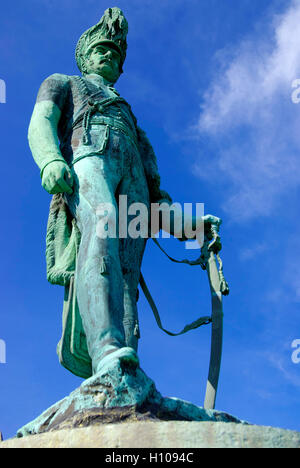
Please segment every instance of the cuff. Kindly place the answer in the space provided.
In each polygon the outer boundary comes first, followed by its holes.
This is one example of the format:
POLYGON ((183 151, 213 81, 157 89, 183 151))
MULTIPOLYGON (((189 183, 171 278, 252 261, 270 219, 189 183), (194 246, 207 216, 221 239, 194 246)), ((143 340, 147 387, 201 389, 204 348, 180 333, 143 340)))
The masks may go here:
POLYGON ((53 162, 58 161, 62 162, 66 164, 66 160, 65 162, 64 158, 58 156, 50 160, 43 164, 43 165, 40 171, 40 176, 42 180, 43 174, 43 173, 46 167, 53 162))

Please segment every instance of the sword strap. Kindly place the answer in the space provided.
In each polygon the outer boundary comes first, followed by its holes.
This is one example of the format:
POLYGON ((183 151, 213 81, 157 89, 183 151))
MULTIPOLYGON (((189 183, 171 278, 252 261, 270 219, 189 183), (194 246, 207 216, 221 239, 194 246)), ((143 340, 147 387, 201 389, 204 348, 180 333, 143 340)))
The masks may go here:
POLYGON ((203 325, 206 325, 212 322, 211 317, 206 316, 198 318, 197 320, 185 326, 180 332, 176 333, 171 332, 165 329, 162 324, 158 310, 149 290, 142 274, 141 273, 140 280, 140 285, 147 300, 154 314, 158 327, 163 331, 170 336, 178 336, 184 334, 193 329, 196 329, 203 325))

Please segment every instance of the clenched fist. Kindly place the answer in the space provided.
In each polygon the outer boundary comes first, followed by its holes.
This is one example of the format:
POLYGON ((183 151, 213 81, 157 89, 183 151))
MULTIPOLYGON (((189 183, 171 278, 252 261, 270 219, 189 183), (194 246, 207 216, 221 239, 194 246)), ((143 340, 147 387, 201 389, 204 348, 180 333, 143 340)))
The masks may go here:
POLYGON ((52 194, 61 193, 65 193, 72 194, 73 178, 71 171, 69 167, 66 162, 60 161, 53 161, 52 163, 48 164, 44 170, 42 178, 42 186, 48 193, 52 194))

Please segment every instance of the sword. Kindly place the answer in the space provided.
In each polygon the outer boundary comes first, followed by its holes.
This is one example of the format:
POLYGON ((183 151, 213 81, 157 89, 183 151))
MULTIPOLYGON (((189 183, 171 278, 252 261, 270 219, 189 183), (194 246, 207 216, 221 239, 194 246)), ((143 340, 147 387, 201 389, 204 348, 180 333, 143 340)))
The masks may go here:
POLYGON ((140 279, 140 284, 145 295, 154 313, 158 325, 163 331, 172 336, 177 336, 205 324, 212 323, 210 363, 204 404, 204 409, 215 409, 215 404, 221 364, 223 335, 223 312, 222 295, 229 295, 229 288, 223 274, 223 265, 219 253, 222 248, 218 231, 220 225, 211 224, 210 229, 210 235, 205 234, 205 240, 201 250, 201 255, 196 261, 185 260, 177 260, 170 256, 166 252, 155 238, 151 238, 159 248, 172 262, 179 263, 184 263, 190 265, 200 265, 202 269, 207 271, 211 294, 212 310, 211 317, 202 317, 193 323, 188 325, 180 333, 171 333, 163 328, 156 306, 142 275, 140 279), (219 269, 217 266, 217 260, 219 264, 219 269))
POLYGON ((219 252, 221 248, 220 238, 218 232, 218 228, 212 224, 211 230, 213 241, 208 245, 207 241, 203 247, 202 257, 207 259, 204 264, 207 272, 211 293, 212 313, 211 317, 212 321, 211 342, 211 348, 209 370, 204 405, 204 409, 214 409, 220 372, 222 354, 223 334, 223 312, 222 295, 229 295, 229 287, 225 280, 223 273, 223 267, 219 252), (217 266, 216 256, 219 263, 219 270, 217 266))

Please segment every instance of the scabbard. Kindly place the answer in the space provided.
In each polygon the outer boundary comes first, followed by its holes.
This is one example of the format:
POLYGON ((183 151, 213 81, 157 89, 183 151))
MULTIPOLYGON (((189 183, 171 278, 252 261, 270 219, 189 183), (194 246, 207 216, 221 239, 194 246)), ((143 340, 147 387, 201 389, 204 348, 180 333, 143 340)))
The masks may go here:
POLYGON ((218 384, 220 371, 223 339, 223 315, 222 294, 220 290, 220 279, 214 252, 210 250, 210 253, 206 268, 211 291, 212 309, 212 318, 211 347, 209 370, 204 406, 205 409, 215 409, 215 404, 218 384))

